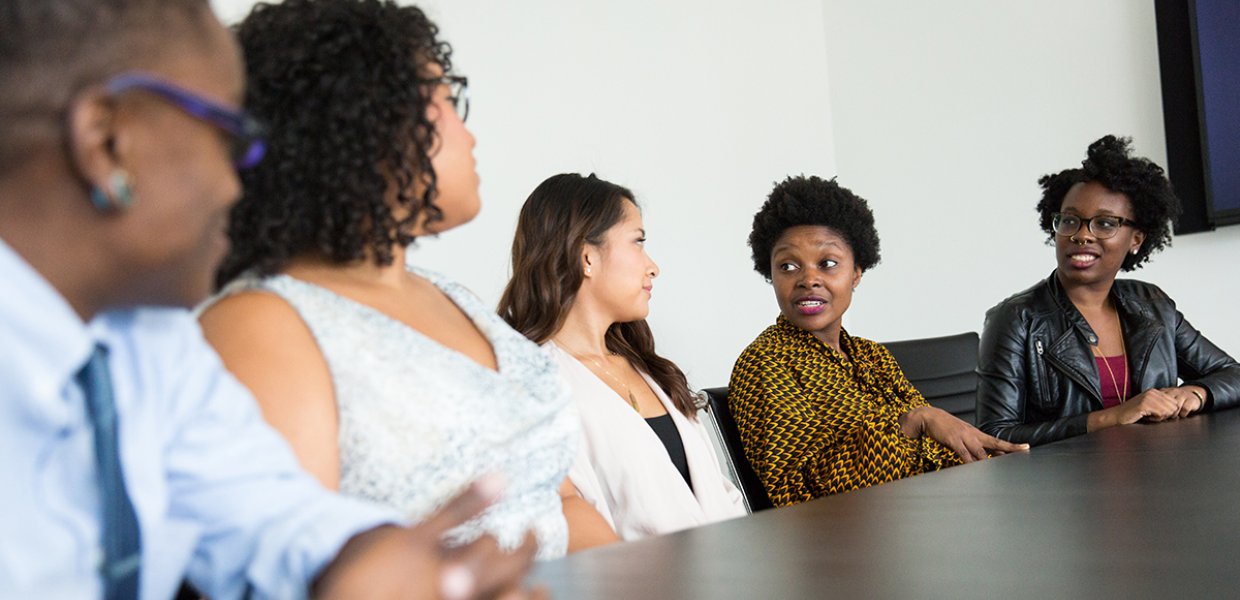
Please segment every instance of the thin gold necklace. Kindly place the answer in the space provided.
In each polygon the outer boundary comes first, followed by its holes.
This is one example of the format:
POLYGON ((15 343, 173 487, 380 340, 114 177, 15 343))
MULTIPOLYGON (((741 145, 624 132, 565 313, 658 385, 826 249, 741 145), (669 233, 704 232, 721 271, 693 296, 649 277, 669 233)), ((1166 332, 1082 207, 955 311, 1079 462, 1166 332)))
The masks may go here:
MULTIPOLYGON (((1120 387, 1106 357, 1103 356, 1097 345, 1091 345, 1091 348, 1102 361, 1112 381, 1114 388, 1119 391, 1120 387)), ((1129 379, 1126 375, 1124 383, 1123 391, 1119 399, 1120 403, 1126 402, 1128 393, 1129 379)), ((1125 365, 1127 364, 1126 359, 1126 348, 1121 330, 1120 340, 1121 344, 1121 357, 1124 358, 1125 365)), ((1118 319, 1118 312, 1116 314, 1118 319)))
MULTIPOLYGON (((625 394, 629 399, 629 404, 632 409, 636 410, 637 414, 641 414, 641 405, 637 404, 637 400, 632 393, 632 389, 623 382, 617 377, 596 358, 592 356, 581 355, 561 345, 557 340, 556 344, 579 362, 589 361, 602 372, 619 386, 625 390, 625 394)), ((614 352, 608 351, 608 356, 619 356, 614 352)))
MULTIPOLYGON (((633 409, 640 414, 640 407, 630 387, 618 378, 597 359, 593 357, 585 357, 593 363, 609 377, 619 385, 624 388, 627 396, 628 402, 633 409)), ((616 352, 609 352, 610 356, 617 356, 616 352)))

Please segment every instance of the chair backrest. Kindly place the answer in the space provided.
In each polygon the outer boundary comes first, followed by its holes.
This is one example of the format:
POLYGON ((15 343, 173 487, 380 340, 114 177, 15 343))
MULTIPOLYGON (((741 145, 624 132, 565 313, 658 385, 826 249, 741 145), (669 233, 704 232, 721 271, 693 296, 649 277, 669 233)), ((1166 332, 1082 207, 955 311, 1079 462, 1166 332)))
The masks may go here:
POLYGON ((727 468, 733 472, 751 513, 767 509, 773 506, 760 480, 745 455, 739 431, 731 415, 728 403, 728 389, 725 387, 705 389, 701 391, 706 397, 709 409, 714 417, 712 421, 723 444, 730 463, 727 468))
POLYGON ((883 343, 893 355, 906 377, 931 405, 942 409, 971 424, 975 424, 978 348, 979 336, 974 331, 950 336, 883 343))

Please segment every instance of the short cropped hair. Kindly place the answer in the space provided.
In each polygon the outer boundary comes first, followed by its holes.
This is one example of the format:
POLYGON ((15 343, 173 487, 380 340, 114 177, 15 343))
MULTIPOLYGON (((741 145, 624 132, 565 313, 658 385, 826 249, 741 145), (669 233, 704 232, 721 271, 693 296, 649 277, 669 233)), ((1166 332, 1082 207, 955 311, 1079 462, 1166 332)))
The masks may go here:
POLYGON ((1132 156, 1131 138, 1107 135, 1089 145, 1087 155, 1080 167, 1042 176, 1038 181, 1044 192, 1036 208, 1041 228, 1047 235, 1050 243, 1055 237, 1052 225, 1053 214, 1061 210, 1064 199, 1071 188, 1078 183, 1097 182, 1113 192, 1124 194, 1130 201, 1137 229, 1145 233, 1145 240, 1136 253, 1126 255, 1121 267, 1122 271, 1131 271, 1142 266, 1152 254, 1170 245, 1172 229, 1181 212, 1180 202, 1162 168, 1146 158, 1132 156))
POLYGON ((161 59, 168 44, 199 33, 205 41, 207 32, 205 16, 212 15, 207 0, 2 0, 0 7, 0 174, 8 172, 41 145, 57 143, 64 116, 74 95, 90 84, 101 83, 112 75, 128 70, 139 70, 161 59))
POLYGON ((787 229, 801 225, 824 226, 838 233, 853 251, 855 264, 864 272, 880 262, 880 243, 873 216, 867 202, 833 180, 827 180, 814 176, 790 177, 776 185, 759 211, 755 214, 749 241, 755 270, 767 280, 771 280, 771 255, 774 245, 787 229))

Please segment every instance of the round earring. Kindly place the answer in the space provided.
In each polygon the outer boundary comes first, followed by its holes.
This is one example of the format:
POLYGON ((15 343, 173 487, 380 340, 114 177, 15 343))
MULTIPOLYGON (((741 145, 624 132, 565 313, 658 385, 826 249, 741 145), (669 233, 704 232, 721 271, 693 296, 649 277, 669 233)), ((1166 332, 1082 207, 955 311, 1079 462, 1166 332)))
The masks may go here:
POLYGON ((592 274, 591 273, 591 268, 587 267, 585 270, 585 274, 588 275, 592 274))
POLYGON ((1139 247, 1137 248, 1135 248, 1130 251, 1130 254, 1135 255, 1139 252, 1139 247))
POLYGON ((133 196, 128 174, 124 169, 116 168, 109 176, 105 191, 97 186, 92 187, 90 191, 90 201, 99 211, 123 210, 132 204, 133 196))

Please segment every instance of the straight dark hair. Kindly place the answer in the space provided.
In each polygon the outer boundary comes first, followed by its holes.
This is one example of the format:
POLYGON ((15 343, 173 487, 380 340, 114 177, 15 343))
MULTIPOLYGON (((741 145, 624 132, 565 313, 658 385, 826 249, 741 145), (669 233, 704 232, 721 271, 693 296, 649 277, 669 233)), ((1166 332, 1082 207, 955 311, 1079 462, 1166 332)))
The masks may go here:
MULTIPOLYGON (((508 324, 536 343, 543 344, 562 328, 584 278, 580 257, 585 244, 602 245, 607 231, 623 219, 625 201, 637 205, 632 191, 593 175, 561 174, 548 178, 531 193, 521 210, 512 247, 512 275, 501 297, 498 312, 508 324)), ((656 353, 653 334, 644 320, 611 324, 605 335, 606 347, 649 375, 669 397, 679 412, 696 419, 696 407, 684 373, 675 364, 656 353)))

